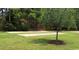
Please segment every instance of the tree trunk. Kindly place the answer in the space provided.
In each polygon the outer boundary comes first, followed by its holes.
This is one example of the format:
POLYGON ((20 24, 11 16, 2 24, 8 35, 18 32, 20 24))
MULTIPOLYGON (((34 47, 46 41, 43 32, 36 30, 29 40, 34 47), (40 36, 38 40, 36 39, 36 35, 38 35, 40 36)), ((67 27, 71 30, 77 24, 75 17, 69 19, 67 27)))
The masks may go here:
POLYGON ((11 13, 10 15, 11 12, 9 7, 9 22, 11 22, 11 13))
POLYGON ((2 23, 1 21, 2 25, 2 30, 4 30, 4 19, 5 21, 4 16, 3 7, 2 9, 2 23))

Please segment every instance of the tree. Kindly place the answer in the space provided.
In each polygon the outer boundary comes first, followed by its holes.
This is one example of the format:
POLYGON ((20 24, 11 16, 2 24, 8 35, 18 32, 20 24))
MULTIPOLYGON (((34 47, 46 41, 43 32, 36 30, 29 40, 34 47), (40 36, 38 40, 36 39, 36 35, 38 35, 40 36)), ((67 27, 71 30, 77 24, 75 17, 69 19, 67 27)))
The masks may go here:
POLYGON ((62 28, 63 26, 67 26, 68 27, 68 29, 71 29, 72 28, 76 29, 76 25, 74 20, 75 20, 75 10, 74 9, 67 9, 67 8, 50 8, 50 9, 46 9, 47 10, 44 16, 44 19, 42 20, 45 26, 47 27, 50 27, 51 30, 55 29, 56 30, 56 41, 58 40, 58 32, 63 29, 62 28), (66 25, 66 24, 68 24, 66 25), (67 25, 68 25, 68 26, 67 25))
POLYGON ((39 30, 40 26, 41 14, 41 9, 40 8, 36 9, 38 8, 32 8, 31 11, 28 16, 28 21, 30 25, 30 26, 32 29, 33 30, 39 30))
POLYGON ((76 22, 77 30, 79 30, 79 8, 74 9, 76 10, 76 16, 75 14, 76 18, 76 22))
POLYGON ((2 32, 5 28, 6 20, 7 8, 0 8, 0 13, 1 19, 0 23, 1 22, 0 24, 2 32))
POLYGON ((63 26, 62 24, 63 31, 64 29, 67 30, 76 30, 77 29, 76 22, 76 10, 73 8, 66 8, 66 9, 63 16, 63 26))

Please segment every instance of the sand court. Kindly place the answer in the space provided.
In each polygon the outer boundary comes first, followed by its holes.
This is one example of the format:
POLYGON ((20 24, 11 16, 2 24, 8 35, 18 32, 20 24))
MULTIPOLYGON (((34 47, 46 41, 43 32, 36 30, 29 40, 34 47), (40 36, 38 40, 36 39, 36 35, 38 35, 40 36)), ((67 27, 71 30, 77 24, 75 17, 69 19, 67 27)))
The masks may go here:
MULTIPOLYGON (((56 33, 43 33, 39 34, 19 34, 17 35, 24 36, 40 36, 51 35, 56 35, 56 33)), ((63 33, 58 33, 61 34, 65 34, 63 33)))

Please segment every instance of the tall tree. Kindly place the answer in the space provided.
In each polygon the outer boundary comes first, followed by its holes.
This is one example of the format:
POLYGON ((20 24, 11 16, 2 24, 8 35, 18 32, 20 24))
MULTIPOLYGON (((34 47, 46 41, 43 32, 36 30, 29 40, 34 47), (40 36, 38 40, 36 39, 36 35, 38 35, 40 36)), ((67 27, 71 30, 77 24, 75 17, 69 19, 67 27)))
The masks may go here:
POLYGON ((53 29, 55 26, 56 34, 56 40, 58 40, 58 33, 62 28, 63 26, 67 26, 69 30, 71 28, 76 28, 75 22, 74 19, 75 21, 74 13, 75 15, 75 10, 71 9, 63 8, 50 8, 49 10, 48 8, 44 16, 43 23, 46 24, 44 25, 53 29), (67 23, 68 25, 69 26, 66 25, 67 23))

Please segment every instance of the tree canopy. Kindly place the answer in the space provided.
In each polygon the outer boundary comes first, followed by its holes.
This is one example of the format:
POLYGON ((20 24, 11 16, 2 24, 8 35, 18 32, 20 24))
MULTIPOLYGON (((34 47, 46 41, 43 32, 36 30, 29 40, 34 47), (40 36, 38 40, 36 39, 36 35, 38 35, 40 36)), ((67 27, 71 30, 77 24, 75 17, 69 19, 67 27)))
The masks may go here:
POLYGON ((57 30, 55 29, 62 30, 79 30, 79 9, 77 8, 0 8, 0 30, 3 31, 18 31, 19 29, 19 31, 34 30, 57 30))

